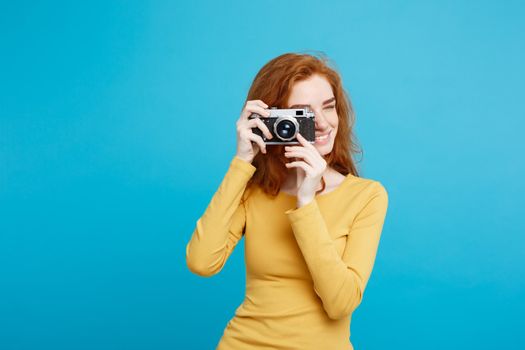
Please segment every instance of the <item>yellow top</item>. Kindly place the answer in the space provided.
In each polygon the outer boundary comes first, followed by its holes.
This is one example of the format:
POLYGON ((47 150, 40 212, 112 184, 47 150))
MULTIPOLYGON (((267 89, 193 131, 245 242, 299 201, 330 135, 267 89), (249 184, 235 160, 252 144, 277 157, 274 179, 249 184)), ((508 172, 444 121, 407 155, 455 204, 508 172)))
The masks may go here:
POLYGON ((341 184, 332 191, 318 195, 304 207, 297 208, 295 196, 281 192, 274 198, 265 194, 260 188, 256 188, 245 203, 240 203, 248 181, 257 169, 250 163, 234 156, 226 174, 204 213, 197 222, 195 230, 186 248, 186 259, 189 270, 201 276, 212 276, 220 271, 240 239, 245 235, 246 293, 243 303, 236 309, 234 317, 229 321, 217 347, 218 350, 281 349, 317 350, 321 349, 340 350, 353 349, 350 339, 350 323, 352 313, 360 303, 374 264, 388 203, 387 192, 380 182, 348 174, 341 184))

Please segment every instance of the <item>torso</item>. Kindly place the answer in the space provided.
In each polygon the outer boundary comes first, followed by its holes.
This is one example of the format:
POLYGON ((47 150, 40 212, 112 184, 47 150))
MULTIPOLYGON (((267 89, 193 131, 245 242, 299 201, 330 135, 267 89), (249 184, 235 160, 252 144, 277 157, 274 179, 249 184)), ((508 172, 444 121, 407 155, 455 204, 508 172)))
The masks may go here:
MULTIPOLYGON (((244 257, 246 265, 246 295, 242 304, 236 309, 235 314, 226 327, 217 350, 275 348, 298 349, 322 349, 326 348, 351 350, 353 345, 349 344, 351 316, 333 320, 328 317, 321 300, 314 288, 313 276, 304 256, 319 253, 315 248, 303 251, 288 215, 297 209, 297 199, 293 187, 293 178, 289 178, 288 187, 281 186, 281 195, 275 197, 264 192, 261 187, 254 187, 254 191, 245 204, 245 213, 237 217, 240 223, 245 222, 244 233, 244 257)), ((347 243, 352 241, 350 231, 356 217, 370 197, 372 188, 370 180, 355 177, 351 175, 346 177, 335 171, 327 170, 324 175, 326 186, 314 207, 309 209, 322 216, 326 230, 321 236, 328 234, 337 255, 343 259, 347 243)), ((348 254, 346 263, 364 266, 364 251, 375 244, 360 244, 357 237, 354 243, 355 254, 348 254)), ((301 221, 303 229, 312 217, 307 212, 299 213, 295 212, 294 217, 301 221)), ((303 232, 305 238, 318 232, 303 232)))

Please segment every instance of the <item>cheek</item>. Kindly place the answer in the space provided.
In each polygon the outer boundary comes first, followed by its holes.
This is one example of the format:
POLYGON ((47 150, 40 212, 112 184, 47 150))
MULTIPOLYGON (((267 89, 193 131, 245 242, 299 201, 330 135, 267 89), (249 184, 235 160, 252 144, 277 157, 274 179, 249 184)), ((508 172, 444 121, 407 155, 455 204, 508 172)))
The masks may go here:
POLYGON ((336 137, 337 133, 337 129, 334 129, 331 139, 331 144, 333 145, 335 142, 336 137))
POLYGON ((334 113, 334 115, 329 121, 332 126, 334 129, 332 136, 332 143, 334 142, 337 134, 338 128, 338 117, 336 113, 334 113))
POLYGON ((338 119, 338 114, 334 112, 329 114, 327 119, 330 125, 335 129, 337 129, 339 118, 338 119))

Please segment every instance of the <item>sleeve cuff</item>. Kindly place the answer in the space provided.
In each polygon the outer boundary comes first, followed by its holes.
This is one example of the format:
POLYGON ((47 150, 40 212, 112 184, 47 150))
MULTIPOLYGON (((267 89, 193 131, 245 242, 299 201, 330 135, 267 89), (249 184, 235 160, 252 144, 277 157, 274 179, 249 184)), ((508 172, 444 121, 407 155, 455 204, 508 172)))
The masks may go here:
POLYGON ((292 224, 294 224, 298 222, 303 220, 306 217, 312 217, 312 214, 320 212, 319 211, 319 210, 317 202, 315 198, 307 204, 301 207, 287 210, 285 212, 292 224))
POLYGON ((233 169, 239 170, 250 177, 253 175, 257 168, 250 163, 236 156, 233 156, 235 157, 231 160, 230 167, 233 169))

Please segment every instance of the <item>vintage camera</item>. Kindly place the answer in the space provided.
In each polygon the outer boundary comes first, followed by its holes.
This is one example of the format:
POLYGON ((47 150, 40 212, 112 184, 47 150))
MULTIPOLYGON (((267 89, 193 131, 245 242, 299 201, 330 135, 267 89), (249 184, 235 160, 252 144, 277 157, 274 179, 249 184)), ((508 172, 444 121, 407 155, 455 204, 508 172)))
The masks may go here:
POLYGON ((310 143, 315 143, 315 114, 308 107, 295 109, 279 109, 273 107, 268 110, 272 114, 268 117, 263 117, 258 114, 254 113, 248 117, 249 119, 258 118, 266 125, 273 136, 273 139, 267 139, 259 128, 252 128, 252 131, 263 138, 266 145, 279 145, 300 144, 296 137, 298 132, 310 143))

